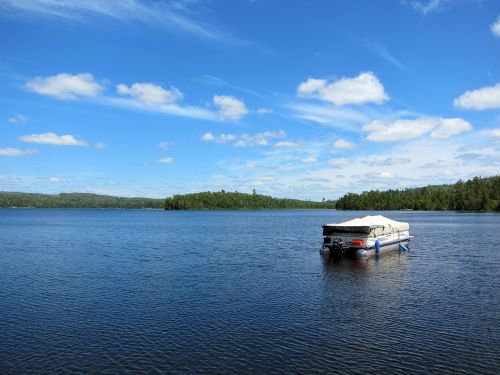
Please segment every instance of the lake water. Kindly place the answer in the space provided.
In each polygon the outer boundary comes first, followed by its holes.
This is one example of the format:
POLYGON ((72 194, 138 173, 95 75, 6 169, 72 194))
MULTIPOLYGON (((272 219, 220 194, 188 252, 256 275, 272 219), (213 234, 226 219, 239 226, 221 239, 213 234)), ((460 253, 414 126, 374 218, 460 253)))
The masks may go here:
POLYGON ((168 373, 381 373, 498 373, 500 364, 500 214, 416 212, 385 212, 390 218, 409 222, 413 238, 410 253, 383 254, 379 259, 332 261, 320 254, 322 224, 346 220, 369 212, 300 211, 175 212, 128 210, 87 210, 1 209, 0 214, 0 373, 168 373))

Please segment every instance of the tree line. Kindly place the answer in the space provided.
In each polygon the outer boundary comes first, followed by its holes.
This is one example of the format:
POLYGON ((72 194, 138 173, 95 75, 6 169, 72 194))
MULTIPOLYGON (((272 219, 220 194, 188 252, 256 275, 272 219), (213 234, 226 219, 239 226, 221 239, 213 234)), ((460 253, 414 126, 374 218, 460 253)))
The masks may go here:
POLYGON ((48 194, 27 193, 15 192, 0 192, 0 207, 5 208, 13 207, 34 208, 119 208, 136 209, 151 208, 160 209, 164 208, 164 199, 139 198, 128 198, 86 193, 63 193, 54 195, 48 194))
POLYGON ((401 209, 424 210, 447 210, 470 211, 500 211, 500 176, 484 178, 476 177, 465 182, 461 180, 452 185, 431 185, 426 187, 381 191, 375 190, 364 192, 360 194, 349 193, 337 200, 335 208, 345 210, 397 210, 401 209))
POLYGON ((235 192, 227 192, 223 190, 218 192, 204 192, 181 195, 175 195, 165 200, 165 210, 235 210, 258 209, 314 209, 335 208, 335 201, 316 202, 293 199, 279 198, 257 194, 255 191, 251 194, 235 192))
POLYGON ((345 210, 398 210, 402 209, 423 210, 493 211, 500 211, 500 176, 484 178, 476 177, 465 182, 461 180, 452 185, 432 185, 425 187, 382 191, 374 190, 364 192, 360 194, 348 193, 336 201, 331 200, 320 202, 294 199, 280 198, 257 194, 254 189, 253 194, 221 191, 217 192, 204 192, 189 194, 177 195, 164 199, 138 198, 128 198, 86 193, 76 193, 46 194, 11 192, 0 192, 0 208, 17 207, 50 208, 127 208, 138 209, 149 208, 173 210, 233 210, 256 209, 328 209, 335 208, 345 210))

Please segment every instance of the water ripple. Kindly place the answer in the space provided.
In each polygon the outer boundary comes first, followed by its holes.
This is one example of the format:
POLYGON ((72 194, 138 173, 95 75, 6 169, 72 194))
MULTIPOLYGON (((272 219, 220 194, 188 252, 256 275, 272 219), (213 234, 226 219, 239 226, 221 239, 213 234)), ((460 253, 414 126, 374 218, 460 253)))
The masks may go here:
POLYGON ((378 259, 335 262, 319 254, 322 223, 348 219, 360 213, 328 211, 181 212, 107 210, 0 210, 0 374, 59 373, 153 373, 164 374, 209 373, 405 373, 494 374, 500 366, 500 280, 499 269, 500 215, 443 213, 395 212, 386 214, 397 220, 409 221, 414 239, 409 253, 383 255, 378 259))

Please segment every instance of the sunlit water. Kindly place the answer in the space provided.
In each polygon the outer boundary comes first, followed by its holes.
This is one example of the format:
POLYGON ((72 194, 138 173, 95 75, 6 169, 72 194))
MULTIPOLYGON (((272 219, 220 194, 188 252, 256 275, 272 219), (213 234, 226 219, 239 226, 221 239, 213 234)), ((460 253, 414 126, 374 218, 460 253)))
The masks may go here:
POLYGON ((180 212, 111 210, 60 210, 0 209, 0 374, 78 372, 91 373, 314 373, 384 372, 403 373, 498 373, 500 366, 500 215, 476 213, 386 212, 390 218, 409 222, 413 238, 410 253, 383 254, 379 259, 333 262, 319 254, 322 224, 344 220, 369 213, 325 211, 180 212))

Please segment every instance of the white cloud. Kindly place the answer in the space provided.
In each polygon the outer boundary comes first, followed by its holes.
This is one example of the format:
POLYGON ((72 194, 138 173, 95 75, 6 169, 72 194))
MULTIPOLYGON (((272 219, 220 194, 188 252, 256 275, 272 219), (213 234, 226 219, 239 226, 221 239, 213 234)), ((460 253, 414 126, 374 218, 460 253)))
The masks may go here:
POLYGON ((336 150, 348 150, 353 148, 356 146, 351 142, 350 141, 343 139, 339 139, 334 143, 333 148, 336 150))
POLYGON ((46 144, 68 146, 87 146, 87 143, 85 141, 76 139, 73 135, 63 135, 59 136, 52 132, 41 134, 34 134, 22 136, 19 139, 25 142, 32 143, 46 144))
POLYGON ((116 87, 119 94, 128 95, 138 100, 145 105, 153 107, 163 105, 174 102, 182 98, 182 94, 176 87, 172 87, 168 90, 158 85, 150 83, 135 83, 130 86, 124 84, 120 84, 116 87))
POLYGON ((269 139, 275 139, 286 138, 286 133, 281 130, 277 132, 270 131, 259 133, 253 135, 245 134, 239 135, 237 140, 234 145, 237 147, 246 147, 261 146, 265 146, 269 145, 269 139))
POLYGON ((35 151, 31 150, 23 150, 16 148, 0 148, 0 156, 18 157, 21 156, 31 155, 35 153, 35 151))
POLYGON ((479 89, 467 91, 458 98, 454 100, 454 106, 458 108, 464 109, 475 110, 482 110, 489 109, 500 108, 500 82, 494 86, 484 87, 479 89))
POLYGON ((91 74, 87 73, 72 75, 62 73, 55 76, 43 77, 38 77, 26 84, 26 87, 42 95, 48 95, 60 99, 72 100, 84 98, 93 98, 101 104, 130 109, 162 113, 170 115, 208 120, 213 121, 217 120, 217 114, 205 108, 193 106, 181 106, 175 102, 182 97, 182 93, 177 89, 173 87, 168 90, 156 85, 148 83, 135 83, 129 87, 123 84, 117 86, 118 93, 129 96, 128 98, 116 96, 100 95, 105 88, 95 81, 91 74))
POLYGON ((390 122, 378 120, 374 121, 363 126, 362 129, 369 134, 365 138, 375 142, 390 142, 404 140, 414 139, 429 133, 432 138, 448 138, 452 136, 472 129, 471 124, 464 120, 459 118, 452 118, 448 119, 440 118, 418 118, 416 119, 408 119, 398 120, 390 122))
POLYGON ((244 147, 265 146, 269 145, 269 141, 272 139, 280 139, 286 137, 286 133, 282 130, 276 132, 269 131, 255 134, 254 135, 246 134, 234 135, 236 134, 221 134, 216 136, 209 132, 204 134, 201 138, 203 141, 219 143, 220 144, 228 143, 232 143, 236 147, 244 147))
POLYGON ((301 97, 309 98, 313 98, 329 102, 339 106, 350 104, 355 104, 357 105, 369 103, 375 103, 379 104, 384 102, 390 98, 386 94, 383 86, 375 75, 371 72, 364 72, 353 78, 342 78, 332 82, 322 79, 316 79, 310 78, 306 81, 300 84, 297 90, 297 94, 301 97))
POLYGON ((308 156, 308 157, 303 158, 301 161, 306 164, 312 164, 317 162, 317 158, 312 156, 308 156))
POLYGON ((432 119, 420 119, 416 120, 399 120, 392 122, 388 122, 376 120, 363 126, 363 130, 369 133, 366 138, 369 140, 377 142, 388 142, 411 139, 419 137, 431 131, 435 126, 435 121, 432 119))
POLYGON ((429 134, 433 138, 448 138, 455 135, 465 131, 468 131, 472 129, 472 127, 470 123, 460 118, 451 118, 449 119, 440 119, 440 124, 429 134))
POLYGON ((209 132, 208 132, 204 134, 203 135, 201 138, 203 141, 211 141, 215 140, 215 138, 213 134, 209 132))
POLYGON ((223 120, 237 120, 239 119, 248 113, 248 110, 243 102, 238 99, 234 97, 230 96, 215 95, 213 98, 213 104, 219 108, 219 118, 223 120))
POLYGON ((94 145, 94 146, 96 149, 103 150, 107 148, 107 144, 106 144, 102 142, 99 142, 94 145))
POLYGON ((202 136, 202 140, 207 141, 213 141, 216 143, 226 143, 237 140, 237 136, 233 134, 221 134, 217 136, 215 136, 210 133, 206 133, 202 136))
POLYGON ((338 168, 345 165, 349 164, 352 160, 348 158, 340 158, 336 159, 332 159, 328 160, 328 165, 332 167, 338 168))
POLYGON ((277 142, 274 146, 278 148, 294 148, 298 147, 298 144, 296 142, 284 141, 279 141, 281 142, 277 142))
POLYGON ((405 164, 411 163, 411 159, 407 158, 393 157, 388 157, 390 158, 380 159, 378 158, 374 160, 366 160, 368 161, 364 162, 370 166, 389 166, 405 164))
POLYGON ((496 22, 493 23, 490 27, 492 32, 496 37, 500 37, 500 16, 499 16, 496 22))
POLYGON ((383 180, 390 179, 394 178, 394 176, 391 172, 385 171, 380 171, 376 172, 367 172, 364 176, 364 178, 368 179, 379 180, 383 180))
POLYGON ((17 114, 8 118, 8 122, 13 124, 20 123, 25 123, 29 121, 29 118, 26 116, 21 114, 17 114))
POLYGON ((74 75, 63 73, 61 73, 54 76, 42 77, 37 77, 25 84, 27 88, 39 94, 50 96, 63 100, 72 100, 78 97, 94 97, 99 95, 103 91, 104 87, 93 79, 92 73, 82 73, 74 75))
POLYGON ((495 129, 491 132, 491 136, 496 137, 494 138, 499 138, 500 140, 500 127, 499 129, 495 129))
POLYGON ((47 180, 52 184, 57 184, 61 182, 61 179, 57 177, 51 177, 47 180))
POLYGON ((159 159, 158 158, 158 162, 164 164, 169 164, 173 163, 174 159, 171 157, 163 157, 159 159))
POLYGON ((236 140, 237 136, 236 136, 232 134, 221 134, 217 137, 216 142, 217 143, 225 143, 230 142, 236 140))

